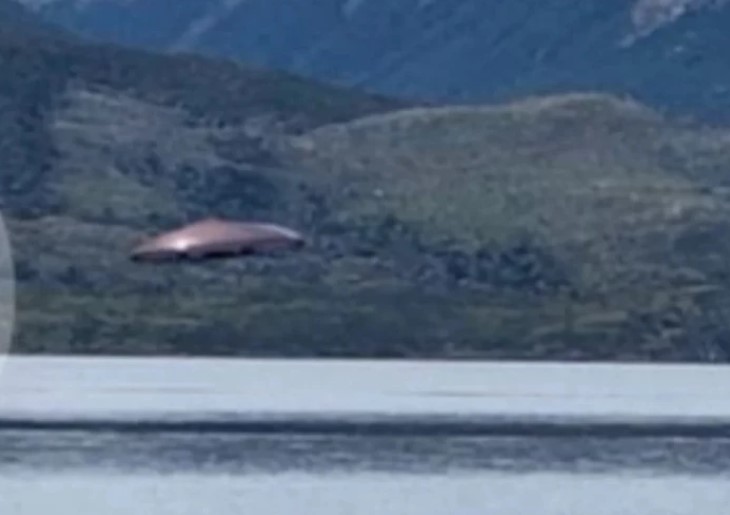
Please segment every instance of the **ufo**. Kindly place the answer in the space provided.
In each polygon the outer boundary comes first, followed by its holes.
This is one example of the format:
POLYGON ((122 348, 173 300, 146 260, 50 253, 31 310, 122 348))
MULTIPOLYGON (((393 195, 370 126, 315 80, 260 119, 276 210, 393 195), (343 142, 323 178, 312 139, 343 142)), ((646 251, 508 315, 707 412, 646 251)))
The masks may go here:
POLYGON ((209 218, 153 237, 133 249, 130 256, 132 261, 143 262, 195 261, 223 258, 230 258, 254 254, 261 254, 298 249, 304 246, 304 237, 292 229, 269 223, 243 222, 209 218))

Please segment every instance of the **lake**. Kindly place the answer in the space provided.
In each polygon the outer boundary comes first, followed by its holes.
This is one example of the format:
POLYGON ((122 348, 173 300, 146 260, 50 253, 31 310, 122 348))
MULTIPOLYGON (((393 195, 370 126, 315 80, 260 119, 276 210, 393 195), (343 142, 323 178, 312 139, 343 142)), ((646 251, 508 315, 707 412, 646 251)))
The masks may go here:
POLYGON ((528 514, 725 514, 730 498, 730 368, 722 366, 426 362, 393 361, 172 359, 158 358, 13 358, 6 361, 0 380, 0 513, 9 515, 188 514, 318 514, 455 515, 528 514))

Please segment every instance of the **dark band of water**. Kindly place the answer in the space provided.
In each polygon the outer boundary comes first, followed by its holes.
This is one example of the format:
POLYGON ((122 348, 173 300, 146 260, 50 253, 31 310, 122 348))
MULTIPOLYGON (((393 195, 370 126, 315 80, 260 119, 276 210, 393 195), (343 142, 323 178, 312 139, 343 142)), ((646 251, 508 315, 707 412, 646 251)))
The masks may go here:
POLYGON ((38 419, 26 418, 0 419, 0 430, 87 431, 108 431, 128 433, 207 433, 297 435, 337 435, 430 437, 435 436, 578 437, 618 438, 635 437, 648 437, 730 438, 730 421, 725 420, 639 421, 607 421, 560 419, 523 420, 492 418, 410 418, 406 417, 317 419, 313 418, 287 418, 278 419, 225 419, 209 418, 197 420, 160 419, 156 420, 112 419, 38 419))

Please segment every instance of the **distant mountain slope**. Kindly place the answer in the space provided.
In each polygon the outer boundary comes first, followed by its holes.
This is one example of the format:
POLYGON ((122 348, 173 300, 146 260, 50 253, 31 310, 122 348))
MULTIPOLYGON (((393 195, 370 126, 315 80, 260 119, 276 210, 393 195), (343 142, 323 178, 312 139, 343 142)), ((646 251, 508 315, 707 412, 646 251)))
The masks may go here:
POLYGON ((730 132, 679 124, 638 103, 603 94, 576 94, 527 99, 499 107, 423 107, 331 87, 281 74, 192 56, 165 57, 146 52, 58 40, 13 24, 0 37, 0 202, 10 229, 18 281, 19 325, 14 350, 20 352, 504 358, 727 360, 730 350, 730 269, 728 175, 730 132), (145 234, 211 215, 278 221, 307 233, 309 244, 301 254, 176 267, 143 266, 129 262, 127 252, 145 234))
POLYGON ((64 38, 68 35, 66 30, 54 23, 45 22, 37 15, 15 0, 0 0, 0 33, 5 33, 12 32, 17 36, 23 33, 29 36, 36 36, 41 35, 46 38, 64 38))
POLYGON ((171 51, 187 49, 235 58, 312 77, 400 96, 450 102, 480 102, 513 99, 526 94, 590 89, 631 95, 656 107, 726 121, 730 120, 730 78, 725 55, 730 45, 730 3, 725 0, 477 0, 311 0, 177 0, 173 6, 165 0, 94 0, 81 2, 74 0, 28 0, 48 19, 94 38, 171 51))

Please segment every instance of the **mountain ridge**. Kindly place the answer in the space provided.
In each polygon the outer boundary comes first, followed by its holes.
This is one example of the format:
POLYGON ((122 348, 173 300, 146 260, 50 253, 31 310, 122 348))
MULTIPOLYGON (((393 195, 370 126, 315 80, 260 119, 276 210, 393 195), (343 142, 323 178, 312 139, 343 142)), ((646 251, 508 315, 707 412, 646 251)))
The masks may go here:
POLYGON ((381 0, 351 2, 343 0, 316 0, 303 5, 293 0, 249 0, 245 2, 179 1, 172 17, 162 0, 118 4, 103 0, 81 4, 68 0, 59 0, 37 8, 46 19, 96 39, 166 51, 192 51, 214 56, 222 56, 334 83, 403 98, 446 103, 493 103, 515 99, 525 95, 557 93, 575 90, 597 90, 637 98, 657 109, 723 123, 730 121, 730 73, 725 71, 723 49, 730 45, 730 3, 724 0, 642 0, 549 2, 530 0, 511 2, 442 0, 435 2, 408 0, 395 4, 381 0))

